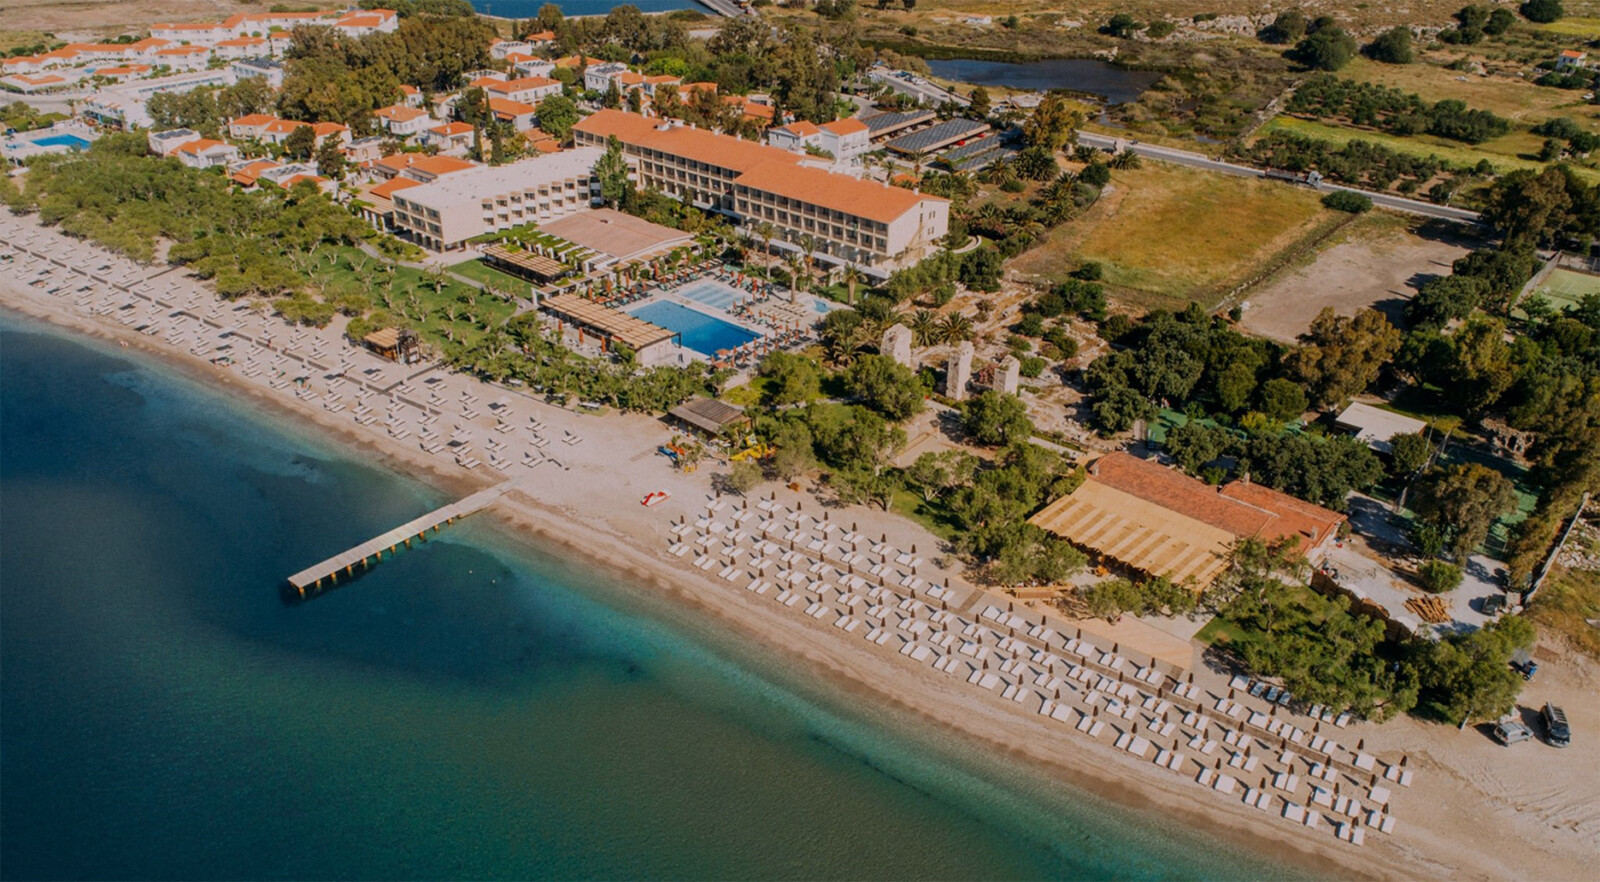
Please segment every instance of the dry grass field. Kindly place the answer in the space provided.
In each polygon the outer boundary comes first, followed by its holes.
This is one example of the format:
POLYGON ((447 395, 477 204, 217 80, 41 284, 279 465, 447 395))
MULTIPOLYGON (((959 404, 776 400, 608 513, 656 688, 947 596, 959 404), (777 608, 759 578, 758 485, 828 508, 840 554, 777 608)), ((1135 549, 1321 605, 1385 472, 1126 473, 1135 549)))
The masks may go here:
POLYGON ((1582 92, 1537 86, 1526 80, 1505 76, 1486 76, 1464 73, 1431 64, 1389 65, 1358 57, 1338 72, 1339 76, 1361 82, 1372 82, 1414 93, 1431 102, 1448 99, 1462 100, 1471 108, 1489 110, 1522 127, 1529 127, 1554 117, 1567 116, 1594 130, 1600 130, 1600 108, 1582 101, 1582 92))
MULTIPOLYGON (((1289 131, 1341 145, 1352 140, 1360 140, 1384 146, 1397 152, 1421 156, 1434 155, 1454 165, 1475 165, 1479 160, 1486 159, 1501 173, 1522 168, 1538 169, 1544 166, 1535 159, 1544 139, 1524 129, 1475 146, 1434 136, 1420 135, 1402 137, 1372 130, 1289 117, 1278 116, 1257 131, 1258 136, 1277 130, 1289 131)), ((1600 180, 1600 172, 1588 164, 1573 164, 1579 175, 1592 182, 1600 180)))
POLYGON ((1157 163, 1148 163, 1138 170, 1114 172, 1113 191, 1081 219, 1058 228, 1039 246, 1016 258, 1011 267, 1018 278, 1054 283, 1084 260, 1101 261, 1112 293, 1129 304, 1145 308, 1180 308, 1192 299, 1210 308, 1229 290, 1271 262, 1274 256, 1314 235, 1334 215, 1321 206, 1316 192, 1277 183, 1224 176, 1157 163))
MULTIPOLYGON (((266 12, 271 4, 239 2, 235 0, 7 0, 0 16, 5 31, 18 30, 48 31, 62 38, 69 36, 105 36, 133 32, 152 23, 171 21, 193 21, 219 19, 238 13, 266 12)), ((293 0, 294 7, 341 8, 349 4, 331 0, 293 0)))

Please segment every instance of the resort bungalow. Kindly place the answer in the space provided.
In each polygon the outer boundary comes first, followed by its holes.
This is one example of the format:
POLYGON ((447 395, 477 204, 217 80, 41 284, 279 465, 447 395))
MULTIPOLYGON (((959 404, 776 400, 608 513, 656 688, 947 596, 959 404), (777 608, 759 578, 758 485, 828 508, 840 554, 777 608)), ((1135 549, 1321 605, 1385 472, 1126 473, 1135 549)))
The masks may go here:
POLYGON ((563 86, 559 81, 540 76, 526 76, 484 86, 491 99, 498 98, 528 104, 536 104, 547 98, 561 93, 563 86))
POLYGON ((404 364, 413 364, 421 359, 417 334, 411 329, 389 327, 372 332, 363 337, 363 343, 370 351, 382 357, 404 364))
POLYGON ((744 430, 749 428, 751 421, 742 408, 722 401, 698 396, 674 408, 668 414, 670 419, 698 433, 713 437, 721 436, 731 431, 744 430))
POLYGON ((402 139, 414 136, 437 124, 427 111, 420 108, 398 104, 377 109, 374 114, 382 127, 391 134, 402 139))
POLYGON ((237 147, 214 139, 197 138, 179 146, 174 153, 182 165, 197 169, 207 169, 215 167, 226 166, 240 158, 240 152, 237 147))
POLYGON ((1351 435, 1378 453, 1387 454, 1391 452, 1391 440, 1398 435, 1422 433, 1428 425, 1420 420, 1359 402, 1353 402, 1336 416, 1334 423, 1337 429, 1351 435))
POLYGON ((1151 461, 1118 451, 1091 462, 1084 483, 1031 517, 1030 522, 1118 565, 1150 577, 1162 577, 1203 590, 1225 569, 1231 548, 1238 539, 1255 538, 1270 542, 1293 536, 1298 551, 1316 564, 1333 543, 1345 516, 1249 481, 1235 481, 1218 488, 1151 461))

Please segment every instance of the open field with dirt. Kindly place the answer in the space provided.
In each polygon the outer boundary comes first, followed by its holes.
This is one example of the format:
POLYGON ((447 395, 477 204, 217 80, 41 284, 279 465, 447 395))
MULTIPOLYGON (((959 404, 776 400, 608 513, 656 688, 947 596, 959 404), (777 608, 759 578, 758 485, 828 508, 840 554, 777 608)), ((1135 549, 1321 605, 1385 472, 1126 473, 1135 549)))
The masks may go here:
POLYGON ((1053 231, 1042 244, 1017 258, 1010 267, 1019 279, 1053 284, 1086 259, 1102 262, 1109 291, 1130 305, 1146 308, 1181 308, 1193 299, 1208 307, 1271 260, 1273 256, 1315 233, 1323 222, 1337 218, 1321 206, 1316 192, 1275 183, 1224 176, 1158 163, 1147 163, 1140 169, 1114 172, 1111 191, 1082 218, 1053 231))
POLYGON ((1458 238, 1444 225, 1430 226, 1389 215, 1377 214, 1365 216, 1336 235, 1310 260, 1244 295, 1241 327, 1250 333, 1289 343, 1306 330, 1312 320, 1324 307, 1332 307, 1341 315, 1351 315, 1363 308, 1376 307, 1398 324, 1404 305, 1424 282, 1433 277, 1450 274, 1452 262, 1471 250, 1471 243, 1458 238))

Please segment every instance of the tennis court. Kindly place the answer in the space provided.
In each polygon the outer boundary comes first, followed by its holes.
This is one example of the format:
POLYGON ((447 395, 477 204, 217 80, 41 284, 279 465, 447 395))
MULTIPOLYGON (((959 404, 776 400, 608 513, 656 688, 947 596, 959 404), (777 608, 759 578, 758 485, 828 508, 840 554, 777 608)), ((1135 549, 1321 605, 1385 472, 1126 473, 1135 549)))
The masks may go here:
POLYGON ((1582 297, 1588 294, 1600 294, 1600 276, 1588 274, 1562 268, 1557 268, 1550 273, 1543 284, 1535 293, 1549 301, 1552 307, 1558 311, 1564 311, 1576 306, 1582 297))

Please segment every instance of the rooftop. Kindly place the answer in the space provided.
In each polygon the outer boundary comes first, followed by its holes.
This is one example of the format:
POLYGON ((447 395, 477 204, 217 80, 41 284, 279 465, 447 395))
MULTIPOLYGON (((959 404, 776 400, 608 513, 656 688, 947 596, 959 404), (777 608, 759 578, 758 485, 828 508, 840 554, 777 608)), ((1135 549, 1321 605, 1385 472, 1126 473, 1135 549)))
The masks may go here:
POLYGON ((1335 418, 1336 427, 1355 435, 1356 439, 1379 452, 1387 453, 1391 450, 1390 440, 1397 435, 1421 433, 1427 428, 1427 424, 1420 420, 1360 402, 1353 402, 1335 418))
POLYGON ((976 136, 988 130, 989 126, 986 122, 962 119, 952 119, 928 128, 895 138, 886 144, 887 149, 903 153, 919 155, 935 151, 956 141, 976 136))
POLYGON ((766 162, 778 162, 791 167, 800 161, 800 157, 783 150, 689 126, 665 125, 660 121, 624 111, 607 109, 594 114, 575 125, 573 130, 603 137, 614 135, 623 142, 640 148, 653 149, 736 172, 744 172, 766 162))
POLYGON ((449 175, 406 193, 405 200, 434 208, 444 208, 464 201, 477 202, 502 193, 537 188, 540 184, 588 175, 604 152, 598 148, 580 148, 493 167, 481 166, 449 175))
POLYGON ((563 294, 540 299, 540 308, 566 320, 575 322, 600 332, 636 351, 648 346, 676 338, 678 334, 625 313, 572 294, 563 294))
POLYGON ((728 426, 741 422, 746 419, 743 408, 710 398, 696 397, 672 409, 669 413, 675 418, 713 434, 719 433, 728 426))
POLYGON ((776 164, 763 164, 736 178, 735 184, 777 194, 832 210, 885 223, 892 222, 925 201, 947 202, 940 197, 920 194, 912 190, 864 180, 803 165, 780 166, 776 164))
POLYGON ((607 208, 573 214, 541 225, 541 231, 561 238, 595 252, 620 260, 638 257, 693 241, 692 235, 607 208))

